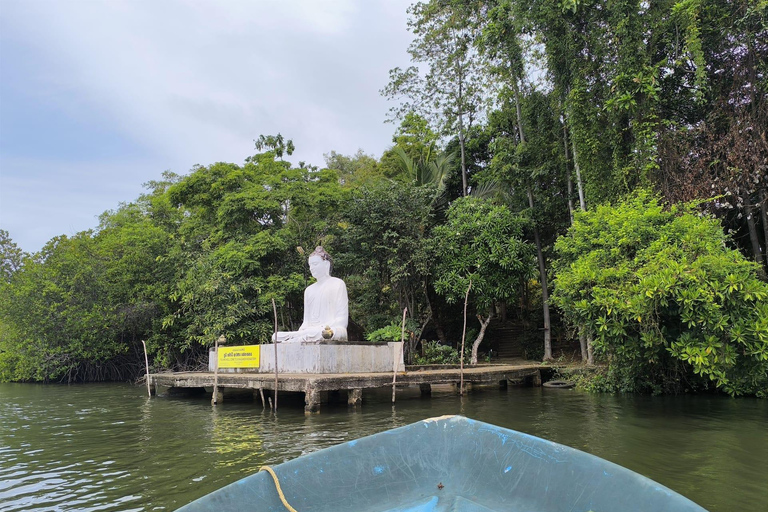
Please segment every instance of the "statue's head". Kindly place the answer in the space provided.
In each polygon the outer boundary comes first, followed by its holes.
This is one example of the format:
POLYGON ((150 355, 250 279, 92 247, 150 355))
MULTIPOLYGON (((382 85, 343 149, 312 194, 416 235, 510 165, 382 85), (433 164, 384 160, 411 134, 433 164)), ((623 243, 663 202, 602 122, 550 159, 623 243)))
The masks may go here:
POLYGON ((310 266, 310 270, 313 276, 317 278, 318 277, 315 273, 314 269, 317 268, 317 265, 313 265, 313 258, 315 262, 322 263, 321 267, 325 268, 327 264, 328 275, 332 270, 332 266, 333 264, 331 256, 324 250, 322 246, 317 246, 315 250, 309 255, 308 261, 310 266))

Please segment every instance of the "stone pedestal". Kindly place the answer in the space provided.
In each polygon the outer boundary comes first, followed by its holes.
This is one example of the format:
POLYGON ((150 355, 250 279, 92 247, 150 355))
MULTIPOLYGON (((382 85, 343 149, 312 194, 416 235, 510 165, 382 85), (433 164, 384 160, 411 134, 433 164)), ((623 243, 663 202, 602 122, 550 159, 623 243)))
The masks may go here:
MULTIPOLYGON (((278 374, 339 374, 362 373, 390 373, 395 371, 395 361, 397 361, 396 372, 406 371, 403 359, 402 342, 392 342, 385 345, 357 344, 352 343, 336 344, 283 343, 277 344, 278 374)), ((220 369, 218 373, 275 373, 275 352, 273 344, 261 345, 260 356, 260 364, 258 368, 231 369, 220 369)), ((209 371, 215 371, 215 350, 210 350, 209 371)))

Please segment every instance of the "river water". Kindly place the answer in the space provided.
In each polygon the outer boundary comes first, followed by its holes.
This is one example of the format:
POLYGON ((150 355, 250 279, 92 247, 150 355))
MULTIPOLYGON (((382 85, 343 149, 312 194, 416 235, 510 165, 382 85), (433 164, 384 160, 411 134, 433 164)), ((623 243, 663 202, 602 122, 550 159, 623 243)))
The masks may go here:
POLYGON ((421 398, 417 391, 401 393, 393 408, 389 391, 364 396, 364 406, 349 410, 346 405, 324 405, 321 414, 304 415, 302 398, 281 398, 281 409, 275 417, 257 402, 228 401, 212 408, 208 398, 147 398, 143 387, 120 384, 97 384, 80 386, 0 384, 0 511, 149 511, 172 510, 258 469, 262 464, 277 464, 315 450, 433 416, 457 414, 518 430, 589 452, 643 474, 683 494, 713 512, 768 511, 768 400, 740 399, 713 396, 663 397, 592 395, 573 390, 530 388, 476 391, 462 398, 447 392, 421 398))

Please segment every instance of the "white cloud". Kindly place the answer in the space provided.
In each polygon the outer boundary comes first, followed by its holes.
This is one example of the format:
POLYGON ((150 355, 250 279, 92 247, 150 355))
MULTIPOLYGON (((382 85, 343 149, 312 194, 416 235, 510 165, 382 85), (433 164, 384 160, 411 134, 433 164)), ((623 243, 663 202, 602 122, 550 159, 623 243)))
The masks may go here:
MULTIPOLYGON (((291 160, 323 165, 322 155, 332 150, 350 155, 359 149, 378 155, 390 144, 393 126, 383 124, 389 104, 377 92, 386 85, 389 68, 408 64, 405 10, 411 1, 200 1, 156 1, 48 2, 41 0, 3 1, 4 41, 3 54, 30 47, 39 59, 27 69, 25 93, 39 101, 52 104, 74 118, 97 114, 91 125, 105 127, 144 149, 147 154, 99 162, 100 174, 82 183, 82 195, 100 195, 116 175, 138 180, 120 200, 131 201, 141 181, 157 178, 165 168, 184 174, 193 164, 220 161, 240 162, 253 151, 253 140, 260 134, 280 133, 296 142, 297 150, 291 160)), ((29 188, 17 168, 19 157, 27 157, 27 163, 62 160, 53 166, 89 172, 91 156, 5 155, 2 162, 3 187, 29 188)), ((102 210, 88 211, 70 201, 50 220, 53 231, 44 240, 25 236, 22 247, 35 251, 50 237, 69 229, 56 221, 68 214, 92 218, 102 210)), ((4 191, 0 213, 26 211, 10 194, 4 191)))

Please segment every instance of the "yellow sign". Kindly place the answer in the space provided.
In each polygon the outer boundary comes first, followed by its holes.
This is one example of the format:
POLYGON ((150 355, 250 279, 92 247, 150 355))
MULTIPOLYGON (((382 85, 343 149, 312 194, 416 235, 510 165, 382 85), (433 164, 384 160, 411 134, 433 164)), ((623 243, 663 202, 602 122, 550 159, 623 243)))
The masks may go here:
POLYGON ((218 368, 258 368, 260 364, 260 345, 250 345, 248 346, 241 346, 223 347, 219 346, 218 363, 218 368))

